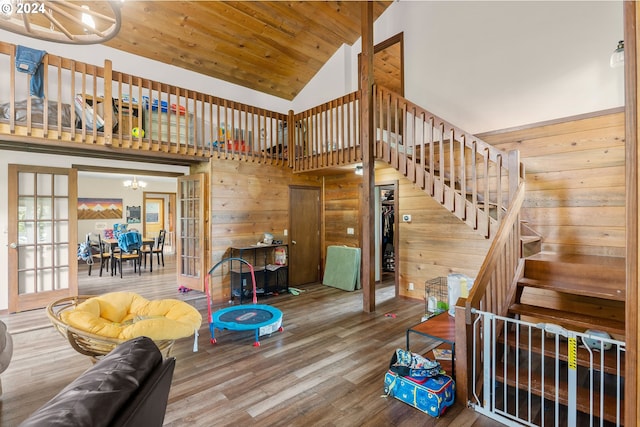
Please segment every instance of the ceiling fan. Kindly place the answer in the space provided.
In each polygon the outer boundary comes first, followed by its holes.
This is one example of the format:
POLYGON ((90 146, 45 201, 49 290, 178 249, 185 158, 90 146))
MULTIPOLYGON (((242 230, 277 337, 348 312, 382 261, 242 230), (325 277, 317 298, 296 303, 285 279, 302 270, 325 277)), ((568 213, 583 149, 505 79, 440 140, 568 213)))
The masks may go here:
POLYGON ((0 0, 0 28, 14 33, 48 41, 71 44, 96 44, 106 42, 118 34, 121 24, 121 15, 120 8, 123 1, 90 1, 82 2, 65 0, 49 1, 0 0))

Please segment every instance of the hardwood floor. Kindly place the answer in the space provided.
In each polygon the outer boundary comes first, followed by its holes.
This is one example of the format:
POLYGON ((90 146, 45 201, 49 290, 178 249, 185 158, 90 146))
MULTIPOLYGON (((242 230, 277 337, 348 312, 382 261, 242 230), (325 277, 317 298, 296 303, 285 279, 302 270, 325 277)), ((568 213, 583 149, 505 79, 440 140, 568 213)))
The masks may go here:
MULTIPOLYGON (((177 291, 174 257, 166 256, 166 267, 154 266, 153 274, 144 270, 141 277, 125 268, 123 279, 106 274, 100 278, 95 271, 88 277, 86 264, 80 267, 79 280, 80 294, 96 294, 121 290, 133 290, 147 298, 176 298, 188 300, 202 312, 203 320, 198 339, 199 351, 193 352, 193 338, 177 341, 172 354, 177 360, 164 426, 434 426, 488 426, 497 424, 465 408, 464 402, 458 402, 440 418, 433 418, 395 399, 383 397, 383 377, 394 349, 405 346, 405 330, 419 321, 424 309, 423 301, 393 297, 393 283, 380 284, 376 293, 377 312, 369 314, 363 312, 361 291, 347 292, 318 284, 306 286, 299 296, 288 294, 260 300, 282 310, 284 332, 261 337, 261 347, 253 347, 253 332, 216 331, 217 344, 211 346, 205 296, 195 291, 183 294, 177 291)), ((14 353, 10 366, 2 375, 3 394, 0 398, 0 425, 10 427, 17 425, 91 365, 88 357, 76 353, 65 339, 51 327, 44 310, 0 315, 13 335, 14 353)), ((427 352, 435 343, 412 337, 412 351, 427 352)))

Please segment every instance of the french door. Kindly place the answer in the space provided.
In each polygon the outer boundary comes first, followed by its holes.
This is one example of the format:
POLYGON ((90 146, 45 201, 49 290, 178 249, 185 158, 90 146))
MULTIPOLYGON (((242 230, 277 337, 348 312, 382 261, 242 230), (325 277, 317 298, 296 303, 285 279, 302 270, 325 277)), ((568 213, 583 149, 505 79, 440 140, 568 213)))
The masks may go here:
POLYGON ((56 299, 77 295, 77 171, 73 169, 54 168, 11 164, 8 169, 8 225, 9 312, 16 312, 45 307, 48 303, 56 299))
POLYGON ((209 233, 207 214, 207 196, 207 176, 203 174, 195 174, 178 178, 177 245, 177 274, 178 284, 194 290, 204 291, 204 281, 207 271, 207 245, 209 233))

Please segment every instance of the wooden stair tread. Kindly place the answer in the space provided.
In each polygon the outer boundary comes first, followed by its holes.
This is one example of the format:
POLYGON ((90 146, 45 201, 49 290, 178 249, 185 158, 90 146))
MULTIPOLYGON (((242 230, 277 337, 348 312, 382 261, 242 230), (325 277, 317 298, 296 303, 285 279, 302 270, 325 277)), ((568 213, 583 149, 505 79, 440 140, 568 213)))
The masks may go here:
MULTIPOLYGON (((527 334, 521 333, 518 341, 515 331, 509 331, 506 336, 506 342, 508 346, 513 347, 517 346, 523 350, 530 350, 538 354, 542 354, 542 344, 544 341, 544 355, 547 357, 556 357, 556 345, 555 338, 544 336, 541 330, 533 330, 531 342, 529 342, 527 334)), ((618 364, 616 352, 612 350, 604 352, 603 371, 608 374, 614 375, 618 374, 617 368, 618 364)), ((577 362, 579 366, 590 367, 590 355, 587 349, 579 345, 577 348, 577 362)), ((568 344, 564 342, 558 348, 558 359, 564 361, 568 361, 568 344)), ((620 363, 621 371, 620 375, 624 377, 625 357, 625 352, 620 352, 620 363)), ((500 335, 498 340, 501 344, 505 344, 505 335, 500 335)), ((594 352, 596 361, 600 362, 600 352, 594 352)))
POLYGON ((624 289, 615 288, 604 286, 596 287, 596 286, 559 281, 538 280, 525 277, 518 281, 518 285, 550 290, 570 294, 599 298, 618 301, 625 301, 626 294, 624 289))
POLYGON ((532 235, 522 235, 521 234, 520 239, 523 243, 529 243, 536 242, 541 240, 541 238, 540 236, 532 235))
MULTIPOLYGON (((554 401, 566 406, 568 405, 568 385, 566 381, 559 379, 557 391, 553 379, 545 378, 544 383, 538 373, 530 377, 526 367, 521 365, 518 370, 510 363, 507 367, 507 375, 505 380, 504 369, 497 369, 495 373, 496 382, 497 381, 522 390, 528 390, 533 394, 539 396, 543 396, 547 399, 554 401)), ((592 413, 597 416, 600 412, 600 397, 602 397, 604 412, 604 419, 610 422, 616 422, 616 412, 611 409, 616 408, 616 397, 609 394, 603 396, 597 396, 593 398, 593 410, 589 398, 589 390, 582 387, 577 387, 576 409, 581 412, 589 414, 592 413)), ((624 400, 621 396, 620 405, 624 409, 624 400)), ((623 418, 623 413, 621 413, 621 422, 623 418)))
POLYGON ((526 259, 552 262, 556 262, 577 264, 598 265, 611 266, 624 269, 625 267, 625 257, 600 256, 577 254, 562 254, 551 252, 541 252, 528 257, 526 259))
POLYGON ((625 326, 624 322, 576 313, 573 313, 525 304, 512 304, 509 309, 509 313, 527 316, 562 325, 570 329, 574 328, 583 330, 590 329, 598 329, 616 335, 624 336, 625 332, 625 326))
POLYGON ((541 252, 525 258, 524 276, 531 279, 564 284, 567 289, 571 286, 578 287, 605 289, 618 300, 624 300, 626 293, 626 280, 625 259, 618 257, 584 255, 574 254, 560 254, 541 252))

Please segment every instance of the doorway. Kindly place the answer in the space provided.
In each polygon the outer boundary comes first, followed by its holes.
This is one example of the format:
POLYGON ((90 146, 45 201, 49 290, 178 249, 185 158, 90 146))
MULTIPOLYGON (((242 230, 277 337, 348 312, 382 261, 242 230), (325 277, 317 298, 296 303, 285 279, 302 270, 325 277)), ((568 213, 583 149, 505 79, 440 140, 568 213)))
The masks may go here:
MULTIPOLYGON (((383 300, 382 295, 378 295, 378 290, 382 290, 392 283, 394 288, 393 292, 393 296, 397 296, 399 291, 398 244, 398 183, 396 181, 388 183, 382 183, 375 186, 375 224, 376 228, 375 233, 375 254, 376 262, 375 266, 376 292, 376 302, 383 300)), ((390 292, 380 292, 387 296, 391 296, 390 292)))
POLYGON ((160 230, 166 230, 165 245, 165 253, 175 253, 175 229, 176 207, 176 193, 162 192, 143 192, 143 216, 144 220, 143 225, 143 235, 150 238, 156 238, 159 234, 160 230))

